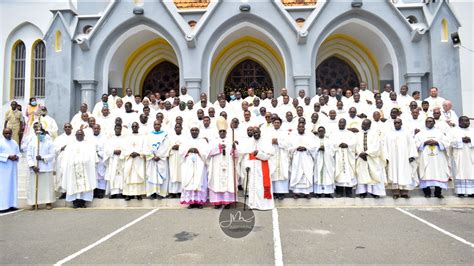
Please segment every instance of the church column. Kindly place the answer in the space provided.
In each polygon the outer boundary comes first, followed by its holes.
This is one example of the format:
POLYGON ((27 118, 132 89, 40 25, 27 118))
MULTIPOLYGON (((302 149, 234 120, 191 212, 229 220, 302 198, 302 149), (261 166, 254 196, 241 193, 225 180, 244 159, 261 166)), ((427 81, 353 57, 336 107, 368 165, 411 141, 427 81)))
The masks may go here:
POLYGON ((81 103, 86 103, 88 106, 89 110, 92 110, 96 102, 95 94, 96 92, 97 81, 93 80, 80 80, 76 81, 81 85, 81 103))
MULTIPOLYGON (((198 101, 200 96, 201 90, 201 79, 199 78, 186 78, 184 79, 185 83, 186 88, 187 87, 189 96, 192 96, 195 101, 198 101)), ((208 95, 208 100, 210 96, 211 95, 208 95)))
POLYGON ((294 81, 294 85, 295 91, 294 93, 295 97, 298 96, 298 92, 301 90, 304 90, 306 96, 311 96, 315 95, 315 92, 310 91, 310 76, 295 76, 293 77, 294 81))
POLYGON ((415 91, 419 91, 422 92, 422 77, 426 74, 422 73, 408 73, 404 75, 406 82, 406 84, 411 92, 415 91))

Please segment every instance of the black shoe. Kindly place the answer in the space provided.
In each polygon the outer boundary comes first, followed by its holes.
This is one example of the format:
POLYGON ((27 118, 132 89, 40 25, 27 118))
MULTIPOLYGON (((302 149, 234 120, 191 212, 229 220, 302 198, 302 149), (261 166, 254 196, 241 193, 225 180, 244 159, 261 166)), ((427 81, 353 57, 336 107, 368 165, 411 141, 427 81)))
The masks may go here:
POLYGON ((189 204, 191 205, 188 205, 187 209, 191 209, 195 208, 195 205, 193 204, 189 204))
POLYGON ((373 198, 377 198, 376 199, 380 198, 380 196, 372 194, 371 194, 373 198))
POLYGON ((352 198, 354 197, 353 195, 353 191, 352 187, 345 187, 344 189, 346 197, 352 198))
POLYGON ((321 194, 314 194, 314 197, 317 198, 321 198, 321 194))
POLYGON ((309 194, 307 194, 303 196, 307 199, 311 199, 311 195, 309 194))
POLYGON ((367 197, 367 193, 363 193, 358 195, 360 196, 358 197, 362 198, 362 199, 367 197))
POLYGON ((333 198, 335 197, 331 194, 325 194, 324 197, 327 198, 333 198))
POLYGON ((463 194, 458 194, 457 196, 460 198, 464 198, 466 196, 463 194))
POLYGON ((201 204, 197 204, 197 208, 199 209, 203 209, 203 205, 201 204))
POLYGON ((243 189, 242 185, 238 185, 238 189, 239 191, 243 191, 243 189))
POLYGON ((469 194, 471 195, 468 195, 469 198, 474 198, 474 194, 469 194))
POLYGON ((299 197, 299 195, 298 194, 294 194, 293 197, 294 199, 298 199, 299 197))
POLYGON ((427 198, 431 198, 431 195, 429 194, 425 194, 424 197, 427 198))
POLYGON ((62 193, 59 198, 60 199, 65 199, 66 197, 66 193, 62 193))
POLYGON ((159 201, 160 200, 164 199, 164 197, 160 195, 157 194, 156 197, 159 201))
POLYGON ((127 201, 129 201, 133 198, 130 196, 124 196, 124 200, 127 201))
POLYGON ((409 199, 411 197, 407 194, 404 194, 400 196, 405 199, 409 199))
POLYGON ((74 200, 73 203, 73 208, 76 209, 80 207, 80 203, 79 200, 74 200))
POLYGON ((143 199, 141 195, 139 195, 138 197, 137 195, 137 200, 141 201, 143 199))
POLYGON ((9 212, 17 211, 19 209, 15 207, 11 207, 8 209, 8 213, 9 212))
POLYGON ((153 200, 157 199, 157 194, 156 193, 152 193, 154 194, 150 195, 150 199, 153 200))
POLYGON ((219 209, 223 206, 221 205, 216 205, 215 204, 214 209, 219 209))
POLYGON ((280 194, 277 199, 281 201, 284 200, 285 196, 282 194, 280 194))
POLYGON ((117 197, 117 195, 111 195, 110 194, 109 199, 116 199, 117 197))
POLYGON ((0 213, 8 213, 9 211, 9 209, 3 209, 5 210, 0 210, 0 213))

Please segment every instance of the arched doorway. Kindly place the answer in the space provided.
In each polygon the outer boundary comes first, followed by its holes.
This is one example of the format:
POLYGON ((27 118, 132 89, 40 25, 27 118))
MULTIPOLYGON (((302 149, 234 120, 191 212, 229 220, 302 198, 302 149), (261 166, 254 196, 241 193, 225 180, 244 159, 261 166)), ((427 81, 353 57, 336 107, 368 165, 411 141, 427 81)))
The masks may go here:
POLYGON ((329 89, 332 88, 342 88, 345 92, 345 90, 354 88, 355 86, 359 86, 359 80, 358 76, 354 70, 349 64, 342 60, 334 56, 332 56, 323 61, 316 69, 316 86, 329 89))
POLYGON ((179 68, 172 63, 167 61, 163 61, 155 66, 153 68, 147 75, 143 83, 142 90, 142 95, 145 95, 145 91, 159 92, 164 99, 164 94, 170 90, 173 89, 177 91, 179 88, 179 68))
POLYGON ((264 91, 273 90, 273 83, 271 78, 269 74, 264 67, 263 67, 258 63, 250 59, 247 59, 242 62, 236 65, 229 73, 226 78, 225 82, 224 91, 227 97, 232 90, 240 91, 245 98, 247 95, 247 89, 251 87, 254 88, 256 95, 260 95, 264 91))

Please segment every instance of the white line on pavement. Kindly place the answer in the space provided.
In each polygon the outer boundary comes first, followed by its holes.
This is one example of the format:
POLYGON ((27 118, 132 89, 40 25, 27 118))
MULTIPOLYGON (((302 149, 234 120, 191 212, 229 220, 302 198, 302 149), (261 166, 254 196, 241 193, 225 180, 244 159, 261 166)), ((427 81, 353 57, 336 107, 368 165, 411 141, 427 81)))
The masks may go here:
POLYGON ((111 233, 107 235, 90 245, 65 258, 55 263, 54 265, 61 265, 72 260, 73 259, 86 252, 95 247, 108 240, 119 233, 123 231, 129 227, 137 223, 146 218, 154 213, 159 210, 158 208, 150 211, 118 229, 111 233))
POLYGON ((277 266, 281 266, 283 265, 282 244, 281 246, 280 232, 279 225, 278 212, 276 206, 272 211, 273 232, 274 252, 274 257, 275 265, 277 266))
POLYGON ((6 213, 0 214, 0 218, 2 216, 4 216, 16 213, 23 211, 23 209, 18 209, 20 210, 13 211, 6 213))
POLYGON ((474 244, 466 240, 447 231, 413 214, 400 208, 397 208, 395 209, 421 222, 444 234, 453 238, 459 241, 460 242, 465 244, 471 247, 472 248, 474 248, 474 244))

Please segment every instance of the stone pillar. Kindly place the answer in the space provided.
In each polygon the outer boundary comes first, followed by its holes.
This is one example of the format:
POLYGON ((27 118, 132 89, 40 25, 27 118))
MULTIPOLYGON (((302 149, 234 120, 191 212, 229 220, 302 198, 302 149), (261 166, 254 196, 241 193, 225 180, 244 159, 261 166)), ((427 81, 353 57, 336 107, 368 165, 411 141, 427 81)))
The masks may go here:
POLYGON ((304 90, 305 91, 305 95, 308 96, 312 97, 315 95, 315 91, 310 91, 310 76, 295 76, 293 77, 294 81, 294 87, 295 91, 294 93, 295 97, 297 97, 300 90, 304 90))
POLYGON ((93 80, 80 80, 76 81, 81 85, 81 103, 85 103, 88 105, 88 109, 91 110, 93 109, 96 102, 96 91, 97 81, 93 80))
POLYGON ((423 92, 422 85, 422 77, 426 74, 422 73, 408 73, 404 75, 406 81, 406 85, 410 88, 409 89, 410 92, 417 91, 423 92))
MULTIPOLYGON (((186 86, 188 90, 188 94, 193 97, 194 101, 198 101, 200 96, 201 90, 201 78, 188 78, 184 80, 185 82, 185 86, 186 86)), ((208 99, 210 99, 210 95, 208 95, 208 99)))

